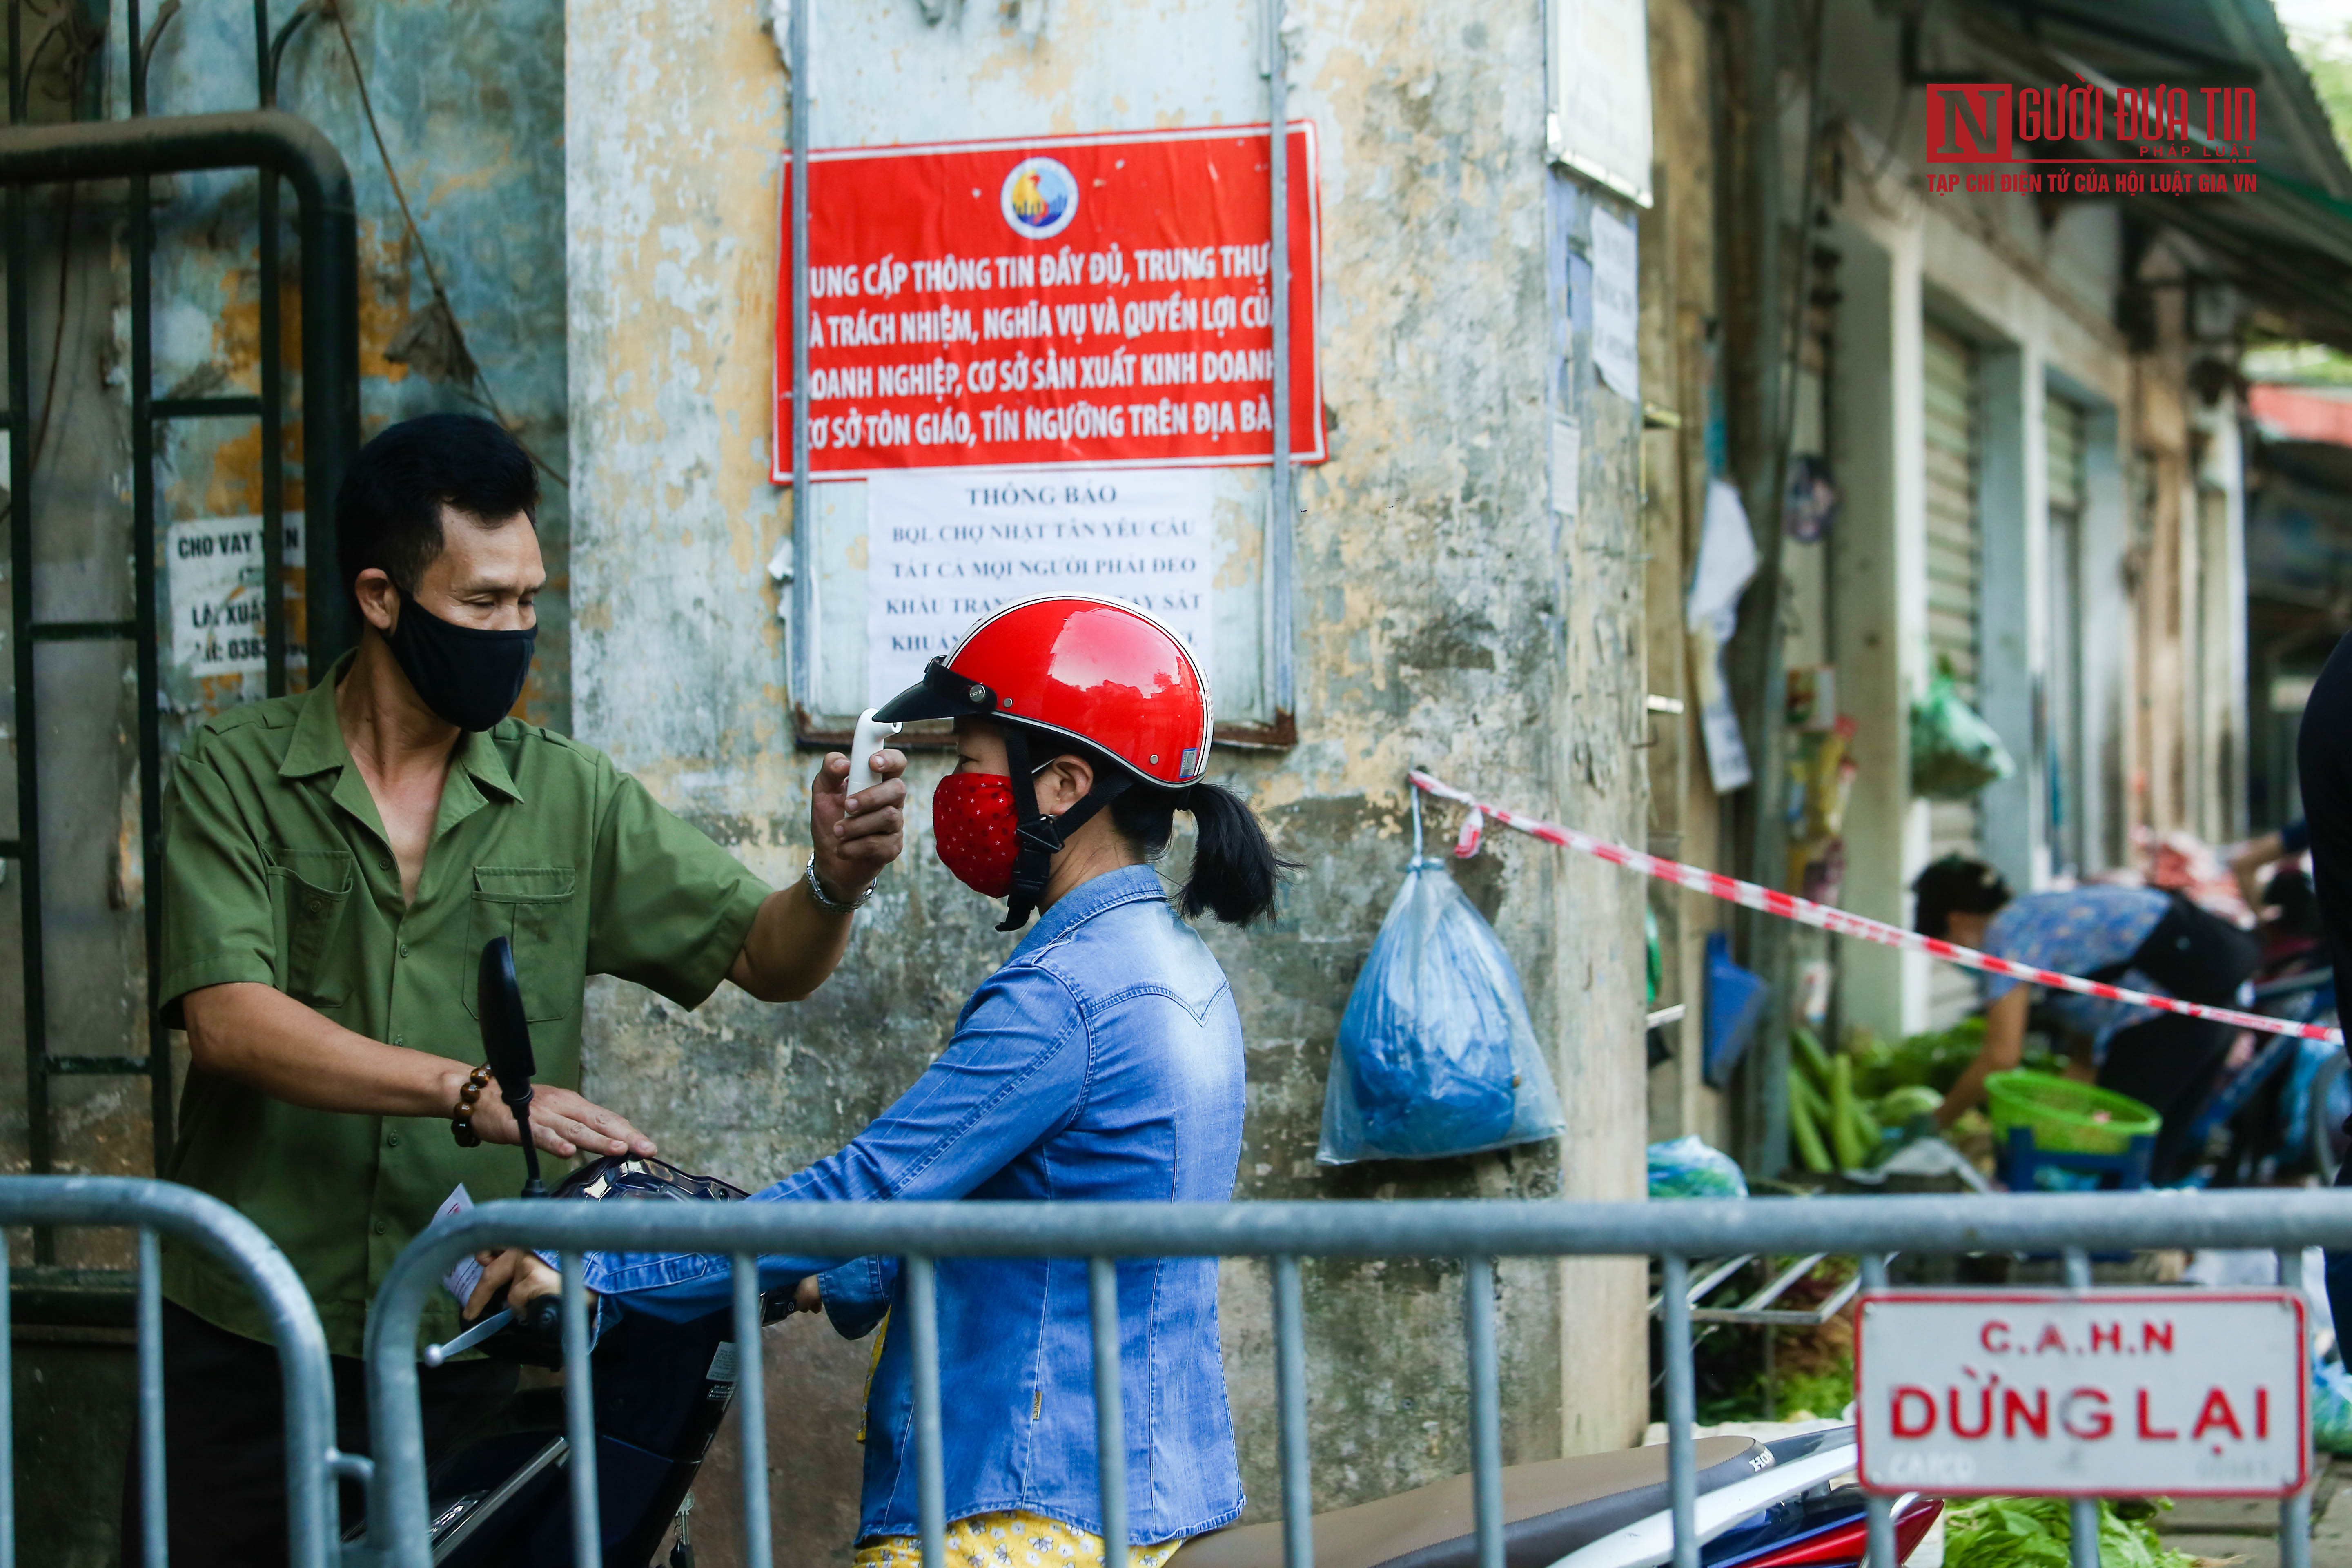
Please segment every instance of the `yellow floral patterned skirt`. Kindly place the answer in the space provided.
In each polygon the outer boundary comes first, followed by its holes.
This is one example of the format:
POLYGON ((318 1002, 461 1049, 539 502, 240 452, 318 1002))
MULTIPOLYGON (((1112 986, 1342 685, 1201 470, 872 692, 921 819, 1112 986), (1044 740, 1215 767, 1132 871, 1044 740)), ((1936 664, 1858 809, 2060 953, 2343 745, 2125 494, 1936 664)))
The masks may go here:
MULTIPOLYGON (((1008 1510, 980 1514, 951 1522, 946 1527, 946 1558, 949 1568, 1100 1568, 1105 1555, 1101 1538, 1064 1523, 1026 1511, 1008 1510)), ((857 1548, 855 1568, 920 1568, 922 1559, 919 1539, 908 1536, 885 1538, 857 1548)), ((1161 1568, 1183 1543, 1181 1540, 1129 1549, 1129 1568, 1161 1568)))

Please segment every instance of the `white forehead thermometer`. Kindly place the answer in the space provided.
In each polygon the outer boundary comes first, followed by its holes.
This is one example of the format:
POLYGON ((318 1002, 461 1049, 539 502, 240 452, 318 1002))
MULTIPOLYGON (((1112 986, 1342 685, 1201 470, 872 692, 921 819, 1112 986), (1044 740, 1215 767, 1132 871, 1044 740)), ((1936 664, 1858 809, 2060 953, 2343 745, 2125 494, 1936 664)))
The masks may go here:
POLYGON ((858 718, 849 755, 850 768, 845 786, 848 794, 854 795, 872 786, 877 781, 869 761, 887 737, 896 734, 901 727, 898 723, 879 721, 876 716, 878 710, 867 709, 858 718))

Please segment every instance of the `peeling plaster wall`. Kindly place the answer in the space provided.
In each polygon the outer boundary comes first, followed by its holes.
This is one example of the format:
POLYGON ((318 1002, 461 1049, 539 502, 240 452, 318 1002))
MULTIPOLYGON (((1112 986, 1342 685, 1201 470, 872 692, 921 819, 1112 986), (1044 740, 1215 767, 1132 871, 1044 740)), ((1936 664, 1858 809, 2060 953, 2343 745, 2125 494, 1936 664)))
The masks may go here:
MULTIPOLYGON (((1628 838, 1643 831, 1635 409, 1597 386, 1572 315, 1590 204, 1543 169, 1539 6, 1467 14, 1391 0, 1307 0, 1290 104, 1323 132, 1323 369, 1334 459, 1303 475, 1296 562, 1298 745, 1286 752, 1217 752, 1212 773, 1247 794, 1300 872, 1271 929, 1207 933, 1234 982, 1249 1042, 1249 1105, 1240 1196, 1638 1195, 1642 1189, 1642 889, 1618 873, 1502 834, 1454 873, 1510 947, 1554 1061, 1571 1124, 1567 1139, 1480 1160, 1323 1169, 1313 1161, 1324 1078, 1340 1011, 1409 852, 1403 770, 1416 762, 1538 812, 1628 838), (1547 504, 1547 423, 1555 405, 1584 423, 1583 514, 1566 531, 1547 504)), ((571 0, 566 18, 576 730, 774 881, 800 870, 812 755, 793 748, 777 595, 761 567, 792 530, 791 498, 766 481, 778 189, 789 90, 762 15, 749 0, 571 0)), ((683 1163, 758 1184, 837 1148, 920 1071, 1009 942, 932 856, 927 797, 944 764, 931 752, 915 763, 913 834, 830 984, 805 1005, 772 1009, 729 992, 693 1016, 617 984, 591 990, 589 1090, 656 1131, 683 1163)), ((1034 38, 990 5, 964 4, 930 29, 908 3, 825 5, 813 41, 814 144, 1259 121, 1258 8, 1244 0, 1137 6, 1056 3, 1034 38)), ((1403 1260, 1307 1272, 1318 1503, 1355 1501, 1467 1468, 1458 1268, 1403 1260)), ((1647 1409, 1640 1267, 1510 1263, 1501 1270, 1507 1449, 1524 1458, 1633 1441, 1647 1409)), ((844 1560, 853 1523, 861 1351, 800 1322, 769 1337, 780 1545, 797 1561, 844 1560)), ((1228 1267, 1224 1338, 1254 1515, 1276 1503, 1265 1280, 1255 1267, 1228 1267)), ((737 1505, 719 1469, 706 1472, 698 1546, 724 1555, 737 1505)))
MULTIPOLYGON (((568 500, 562 268, 562 11, 558 0, 491 0, 456 11, 429 0, 369 0, 342 7, 385 151, 372 137, 347 51, 331 18, 312 17, 295 35, 281 61, 278 105, 320 125, 351 169, 357 204, 362 438, 400 419, 445 409, 499 414, 544 464, 540 530, 551 578, 541 599, 540 651, 521 710, 531 721, 569 729, 568 500), (453 373, 451 339, 427 323, 436 272, 480 378, 453 373), (424 240, 423 251, 411 237, 384 165, 386 153, 424 240)), ((155 384, 158 396, 252 395, 259 391, 257 179, 242 173, 182 176, 161 185, 155 279, 155 384)), ((188 6, 159 36, 150 73, 150 112, 182 115, 255 106, 253 11, 234 5, 188 6)), ((260 511, 260 427, 252 420, 201 420, 167 425, 159 444, 159 516, 165 521, 260 511)), ((289 510, 303 510, 296 202, 281 184, 280 274, 289 510)), ((180 680, 172 695, 198 709, 238 700, 232 689, 180 680)), ((127 89, 116 70, 113 113, 127 114, 127 89)), ((282 25, 293 9, 280 1, 273 23, 282 25)), ((128 362, 127 313, 119 354, 128 362)))

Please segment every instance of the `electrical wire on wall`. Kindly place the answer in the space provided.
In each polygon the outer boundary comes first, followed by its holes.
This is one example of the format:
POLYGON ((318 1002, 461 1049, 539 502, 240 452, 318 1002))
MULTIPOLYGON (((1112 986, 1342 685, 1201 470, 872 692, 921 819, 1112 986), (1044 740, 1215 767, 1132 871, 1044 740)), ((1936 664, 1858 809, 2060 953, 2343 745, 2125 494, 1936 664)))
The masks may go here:
MULTIPOLYGON (((24 70, 28 95, 39 77, 40 66, 54 43, 61 49, 62 90, 58 93, 67 119, 81 118, 89 64, 104 43, 105 26, 84 26, 72 5, 61 5, 27 52, 24 70)), ((56 313, 48 368, 27 467, 28 472, 38 469, 51 425, 68 305, 72 251, 71 237, 76 213, 78 184, 69 181, 64 183, 59 224, 61 237, 56 313)), ((14 498, 0 491, 0 521, 12 515, 14 498)))
POLYGON ((481 407, 517 439, 534 462, 550 479, 568 489, 568 479, 516 433, 516 424, 507 416, 479 363, 470 353, 463 326, 451 304, 431 252, 414 215, 373 110, 367 79, 341 5, 335 0, 321 0, 318 10, 332 21, 353 74, 360 105, 409 237, 423 265, 434 298, 427 312, 414 318, 387 349, 387 359, 415 350, 436 329, 446 332, 448 342, 442 356, 449 373, 448 383, 464 397, 481 407))

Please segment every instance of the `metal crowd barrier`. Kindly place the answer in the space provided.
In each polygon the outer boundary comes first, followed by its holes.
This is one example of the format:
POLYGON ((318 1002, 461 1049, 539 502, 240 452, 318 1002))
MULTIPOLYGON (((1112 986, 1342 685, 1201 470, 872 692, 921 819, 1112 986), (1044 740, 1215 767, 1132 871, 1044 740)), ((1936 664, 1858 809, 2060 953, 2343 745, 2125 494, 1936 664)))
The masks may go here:
MULTIPOLYGON (((1286 1563, 1295 1568, 1312 1563, 1301 1257, 1464 1259, 1473 1486, 1480 1568, 1503 1568, 1505 1528, 1493 1261, 1499 1257, 1642 1256, 1660 1258, 1675 1568, 1698 1566, 1689 1260, 1734 1253, 1857 1257, 1865 1286, 1884 1284, 1887 1254, 2021 1253, 2063 1256, 2068 1287, 2089 1289, 2091 1251, 2215 1247, 2277 1249, 2284 1282, 2299 1283, 2304 1247, 2352 1248, 2352 1191, 2283 1190, 2200 1194, 1966 1194, 1655 1202, 1492 1201, 1143 1204, 492 1203, 435 1226, 411 1243, 389 1271, 372 1316, 368 1370, 375 1463, 369 1545, 389 1568, 430 1568, 425 1470, 415 1371, 422 1313, 452 1262, 482 1247, 524 1246, 564 1254, 563 1316, 570 1455, 593 1456, 583 1250, 689 1252, 732 1258, 739 1386, 748 1563, 772 1568, 763 1425, 759 1338, 755 1257, 899 1255, 911 1363, 919 1535, 926 1568, 944 1568, 944 1497, 933 1259, 949 1255, 1088 1258, 1106 1568, 1127 1568, 1127 1501, 1113 1260, 1123 1257, 1246 1256, 1271 1259, 1286 1563)), ((570 1465, 578 1568, 601 1568, 593 1463, 570 1465)), ((2282 1503, 2281 1563, 2309 1568, 2309 1490, 2282 1503)), ((1871 1504, 1870 1563, 1894 1568, 1895 1543, 1888 1499, 1871 1504)), ((2095 1502, 2075 1504, 2074 1563, 2096 1564, 2095 1502)))
MULTIPOLYGON (((160 1238, 164 1232, 203 1247, 239 1271, 270 1317, 278 1356, 286 1408, 289 1559, 295 1568, 329 1568, 339 1553, 333 1477, 339 1469, 363 1478, 366 1461, 335 1452, 333 1395, 326 1342, 315 1308, 292 1267, 259 1228, 231 1207, 191 1187, 146 1178, 20 1175, 0 1178, 0 1226, 63 1225, 136 1227, 138 1242, 137 1333, 139 1436, 143 1560, 148 1568, 165 1568, 167 1529, 160 1238)), ((0 1245, 0 1568, 15 1568, 13 1375, 6 1248, 0 1245)), ((125 1542, 122 1559, 132 1562, 133 1543, 125 1542)))

